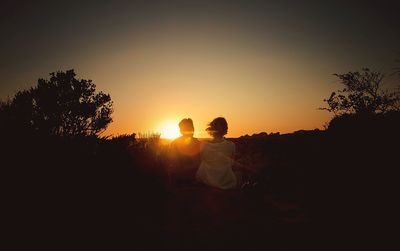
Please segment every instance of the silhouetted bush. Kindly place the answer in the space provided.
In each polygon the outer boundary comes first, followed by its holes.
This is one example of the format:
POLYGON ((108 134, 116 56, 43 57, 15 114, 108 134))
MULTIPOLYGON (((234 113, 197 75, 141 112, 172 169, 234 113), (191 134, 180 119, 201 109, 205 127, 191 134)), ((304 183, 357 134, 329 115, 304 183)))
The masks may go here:
POLYGON ((345 74, 335 74, 340 80, 344 87, 343 89, 338 91, 338 93, 332 92, 329 98, 324 100, 329 106, 321 109, 329 111, 338 116, 349 113, 366 114, 384 113, 389 111, 400 110, 400 97, 398 91, 394 91, 384 90, 382 85, 383 85, 384 74, 364 68, 361 73, 357 71, 355 72, 349 72, 345 74))
POLYGON ((351 136, 361 135, 370 137, 382 135, 388 136, 397 134, 398 129, 400 125, 400 112, 394 111, 390 111, 390 112, 378 114, 344 114, 340 116, 336 116, 329 122, 328 131, 331 133, 346 135, 351 136))
POLYGON ((65 72, 50 73, 50 80, 43 79, 39 79, 36 86, 29 89, 17 92, 15 96, 10 100, 0 103, 0 111, 1 129, 16 134, 25 132, 29 134, 38 133, 42 135, 81 136, 97 135, 104 130, 112 120, 111 116, 112 112, 112 102, 110 96, 102 92, 96 93, 96 85, 90 80, 76 79, 74 70, 69 70, 65 72))

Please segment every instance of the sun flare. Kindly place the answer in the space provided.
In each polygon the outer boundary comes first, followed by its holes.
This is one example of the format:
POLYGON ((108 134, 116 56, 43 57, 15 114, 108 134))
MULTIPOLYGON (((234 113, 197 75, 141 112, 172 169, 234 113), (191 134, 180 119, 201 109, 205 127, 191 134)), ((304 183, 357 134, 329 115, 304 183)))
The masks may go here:
POLYGON ((159 137, 169 139, 174 139, 180 136, 180 130, 178 126, 179 125, 171 122, 169 122, 164 124, 160 127, 161 136, 159 137))

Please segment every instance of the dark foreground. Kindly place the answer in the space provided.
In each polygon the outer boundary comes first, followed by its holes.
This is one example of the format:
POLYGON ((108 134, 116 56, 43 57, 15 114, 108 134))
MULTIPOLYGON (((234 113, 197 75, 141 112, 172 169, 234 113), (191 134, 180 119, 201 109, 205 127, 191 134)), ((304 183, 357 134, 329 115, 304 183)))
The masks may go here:
POLYGON ((8 136, 2 143, 2 174, 4 195, 2 199, 4 236, 16 250, 25 247, 85 249, 103 248, 118 249, 122 246, 135 250, 356 250, 366 247, 381 249, 391 246, 395 232, 390 231, 393 220, 398 189, 397 172, 398 165, 399 121, 397 117, 384 123, 377 121, 368 126, 343 129, 340 124, 326 131, 302 131, 287 135, 264 135, 234 139, 238 150, 237 160, 247 166, 246 178, 249 183, 245 188, 232 191, 223 191, 199 186, 185 185, 170 188, 166 186, 166 166, 163 149, 156 140, 138 141, 128 136, 105 140, 87 138, 79 139, 51 138, 28 135, 8 136))

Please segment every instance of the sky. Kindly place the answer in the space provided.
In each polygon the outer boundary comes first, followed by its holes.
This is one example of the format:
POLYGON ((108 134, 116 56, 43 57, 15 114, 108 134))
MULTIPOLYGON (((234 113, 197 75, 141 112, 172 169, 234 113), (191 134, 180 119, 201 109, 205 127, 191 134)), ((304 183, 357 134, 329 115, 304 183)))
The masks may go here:
MULTIPOLYGON (((234 1, 23 1, 2 1, 0 9, 0 99, 11 97, 19 90, 35 85, 38 78, 48 78, 50 72, 62 70, 75 69, 78 78, 91 79, 96 85, 98 91, 109 93, 114 103, 113 121, 103 135, 115 135, 129 133, 161 132, 176 124, 183 118, 189 117, 193 119, 197 137, 206 137, 205 127, 212 119, 219 116, 225 117, 229 123, 228 138, 261 132, 276 132, 287 133, 302 129, 308 130, 323 127, 332 115, 317 108, 324 106, 323 99, 329 97, 331 92, 340 88, 340 84, 333 74, 359 70, 365 66, 389 74, 400 56, 400 1, 234 1)), ((387 82, 390 86, 392 82, 389 76, 387 82)))

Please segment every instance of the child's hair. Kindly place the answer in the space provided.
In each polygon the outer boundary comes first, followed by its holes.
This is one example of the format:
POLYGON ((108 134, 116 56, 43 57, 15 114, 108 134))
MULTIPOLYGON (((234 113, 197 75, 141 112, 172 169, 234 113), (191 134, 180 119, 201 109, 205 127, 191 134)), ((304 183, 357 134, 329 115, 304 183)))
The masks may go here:
POLYGON ((194 130, 193 122, 191 118, 185 118, 180 121, 179 126, 181 133, 185 135, 189 134, 193 134, 194 130))
POLYGON ((213 137, 222 137, 227 134, 228 129, 228 125, 226 119, 222 117, 217 117, 219 118, 216 118, 208 124, 208 126, 206 129, 207 132, 213 137))

